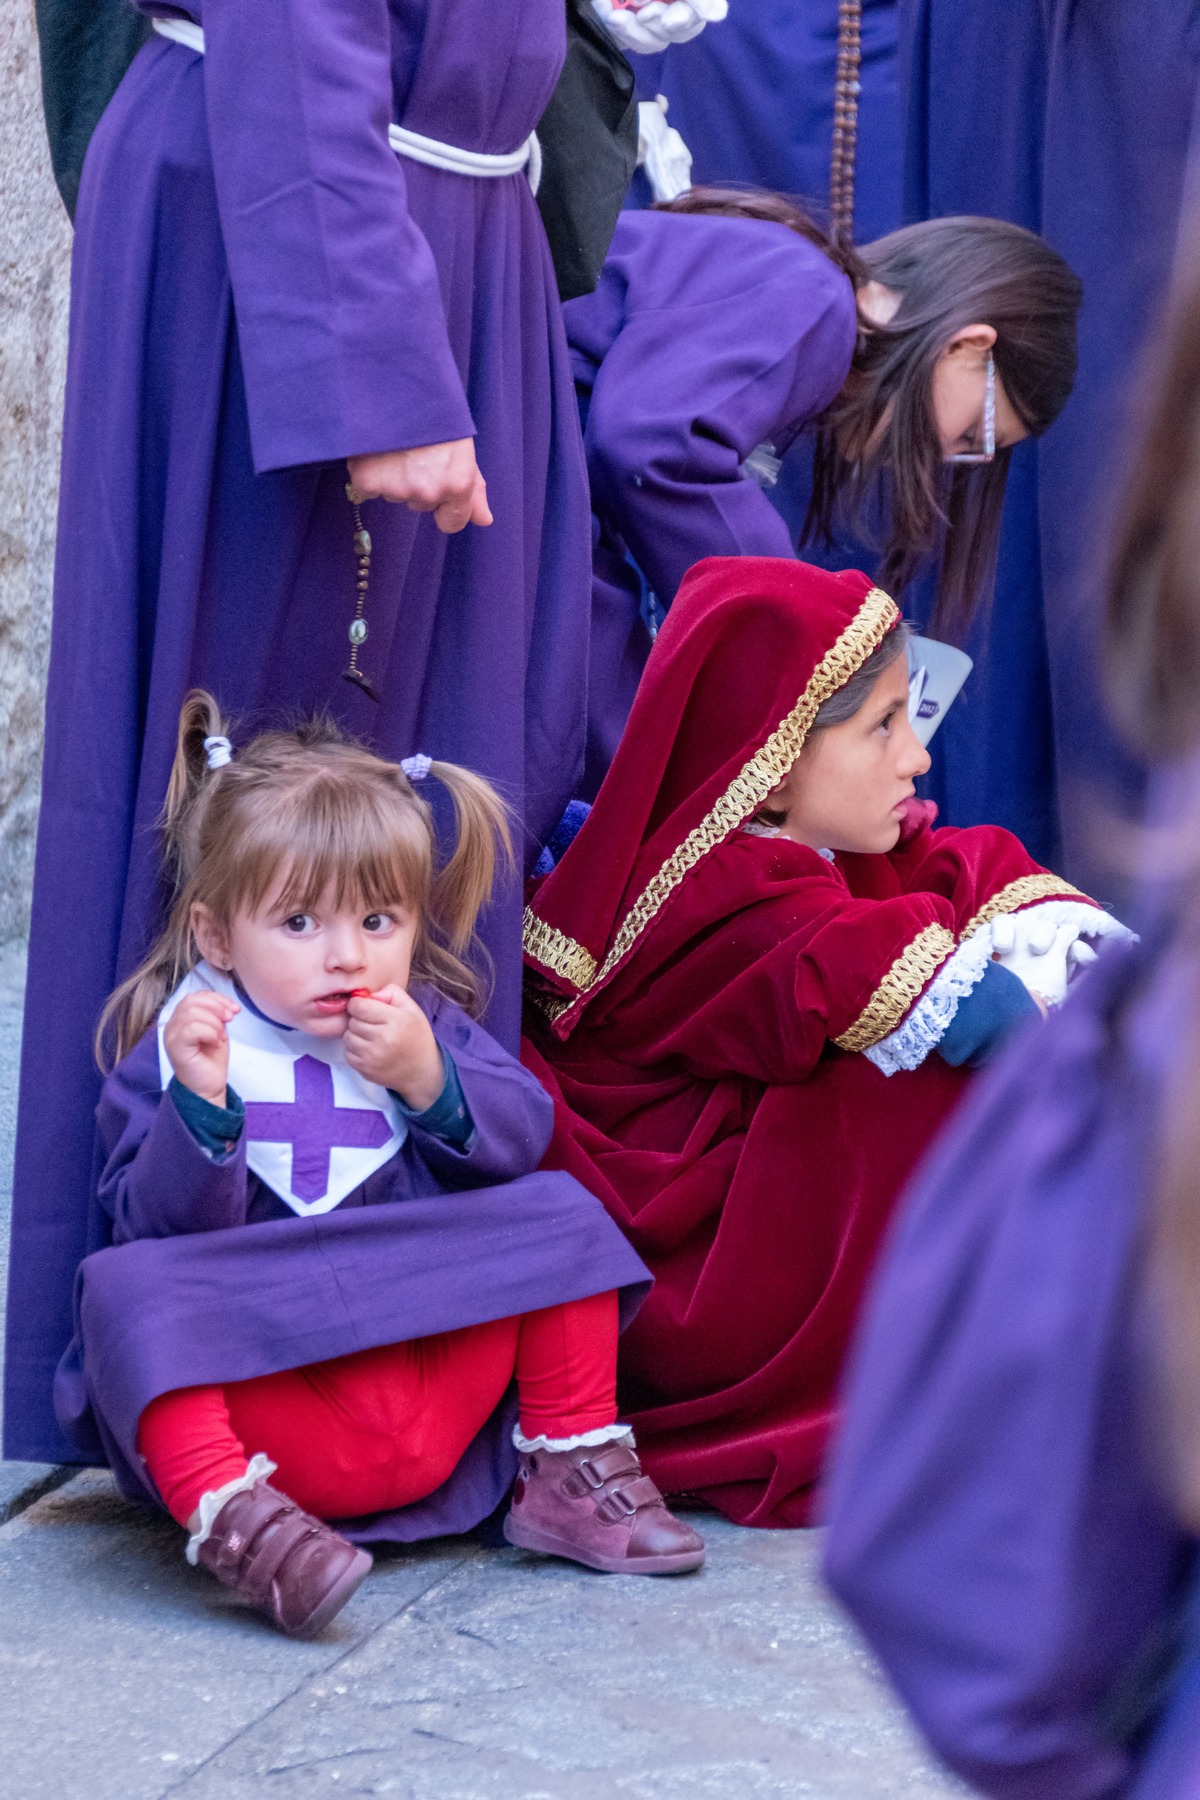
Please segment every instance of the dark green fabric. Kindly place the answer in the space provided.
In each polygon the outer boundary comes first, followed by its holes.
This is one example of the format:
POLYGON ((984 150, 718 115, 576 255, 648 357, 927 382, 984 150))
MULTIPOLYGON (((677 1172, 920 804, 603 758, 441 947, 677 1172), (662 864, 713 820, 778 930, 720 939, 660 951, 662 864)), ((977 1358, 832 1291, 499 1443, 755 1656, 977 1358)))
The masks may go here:
POLYGON ((411 1109, 399 1093, 393 1091, 393 1096, 404 1119, 419 1130, 438 1138, 457 1150, 465 1151, 471 1146, 476 1135, 474 1122, 464 1094, 454 1059, 444 1045, 440 1045, 445 1081, 440 1095, 426 1110, 411 1109))
POLYGON ((227 1087, 227 1104, 223 1107, 208 1101, 184 1085, 176 1076, 172 1076, 167 1091, 179 1115, 203 1150, 220 1160, 232 1153, 243 1131, 245 1123, 245 1106, 232 1087, 227 1087))
POLYGON ((568 18, 567 56, 561 77, 537 131, 543 154, 543 171, 537 199, 550 243, 560 295, 564 301, 594 291, 636 166, 638 133, 635 82, 632 67, 594 16, 588 0, 567 0, 568 18))
POLYGON ((74 215, 84 157, 95 125, 148 32, 148 22, 133 11, 126 0, 35 0, 41 57, 43 103, 56 183, 69 215, 74 215))

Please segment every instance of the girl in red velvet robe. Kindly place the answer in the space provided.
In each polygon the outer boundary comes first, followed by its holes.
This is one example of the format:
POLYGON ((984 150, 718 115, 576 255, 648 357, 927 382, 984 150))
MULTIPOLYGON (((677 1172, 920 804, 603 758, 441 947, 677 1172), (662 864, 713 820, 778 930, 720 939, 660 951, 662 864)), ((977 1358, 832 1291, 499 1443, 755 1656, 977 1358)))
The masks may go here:
POLYGON ((708 559, 687 576, 653 650, 619 751, 586 823, 554 871, 534 886, 526 922, 528 1062, 556 1098, 556 1128, 547 1164, 568 1169, 601 1198, 657 1277, 651 1296, 622 1342, 623 1402, 649 1469, 664 1488, 698 1493, 736 1522, 774 1527, 805 1523, 834 1411, 838 1372, 866 1274, 897 1192, 979 1063, 1037 1003, 1029 989, 1060 998, 1070 970, 1092 956, 1083 940, 1123 929, 998 828, 932 829, 933 808, 911 798, 929 759, 908 724, 906 666, 896 604, 858 572, 832 574, 779 558, 708 559))

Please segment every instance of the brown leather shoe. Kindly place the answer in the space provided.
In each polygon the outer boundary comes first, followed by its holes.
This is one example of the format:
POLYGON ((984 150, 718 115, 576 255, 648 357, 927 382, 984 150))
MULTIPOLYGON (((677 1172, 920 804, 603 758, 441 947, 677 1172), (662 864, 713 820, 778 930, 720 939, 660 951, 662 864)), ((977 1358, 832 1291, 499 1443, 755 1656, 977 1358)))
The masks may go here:
POLYGON ((668 1574, 697 1569, 705 1560, 705 1544, 695 1530, 669 1513, 659 1489, 643 1471, 631 1442, 617 1442, 556 1453, 542 1450, 522 1454, 511 1509, 503 1528, 508 1542, 530 1550, 557 1555, 609 1574, 668 1574))
POLYGON ((198 1547, 197 1561, 249 1604, 267 1616, 284 1634, 302 1639, 316 1637, 350 1599, 373 1565, 370 1553, 351 1544, 323 1522, 303 1512, 289 1499, 262 1480, 228 1499, 214 1518, 208 1538, 198 1547))

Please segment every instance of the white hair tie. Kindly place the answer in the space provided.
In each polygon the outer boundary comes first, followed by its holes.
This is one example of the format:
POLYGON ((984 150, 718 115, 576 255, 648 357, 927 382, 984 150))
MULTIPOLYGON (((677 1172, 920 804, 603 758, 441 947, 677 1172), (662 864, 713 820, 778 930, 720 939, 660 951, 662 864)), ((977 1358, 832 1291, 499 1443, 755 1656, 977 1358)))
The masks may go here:
POLYGON ((407 778, 414 783, 421 782, 429 775, 433 760, 428 756, 421 753, 402 759, 400 766, 407 778))
POLYGON ((227 765, 232 761, 233 747, 227 736, 206 736, 204 746, 209 770, 215 770, 227 765))

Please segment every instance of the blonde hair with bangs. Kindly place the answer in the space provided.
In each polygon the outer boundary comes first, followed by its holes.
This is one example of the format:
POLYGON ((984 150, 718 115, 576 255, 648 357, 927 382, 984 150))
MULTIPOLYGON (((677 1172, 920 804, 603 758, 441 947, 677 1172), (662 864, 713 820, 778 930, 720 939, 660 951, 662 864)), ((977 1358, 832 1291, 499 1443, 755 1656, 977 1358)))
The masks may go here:
POLYGON ((153 1022, 165 1001, 200 958, 191 927, 192 909, 199 902, 226 927, 238 913, 255 913, 271 899, 289 911, 310 912, 323 897, 372 910, 403 903, 418 914, 411 974, 477 1015, 485 1001, 490 969, 474 928, 499 870, 512 868, 512 852, 506 807, 490 783, 458 765, 432 760, 429 771, 449 792, 455 811, 455 846, 448 860, 440 864, 432 810, 400 767, 346 736, 328 718, 259 734, 223 766, 210 769, 204 740, 228 735, 216 700, 197 689, 184 702, 162 823, 167 865, 176 889, 167 926, 144 961, 112 994, 101 1016, 95 1043, 102 1069, 127 1054, 153 1022))

